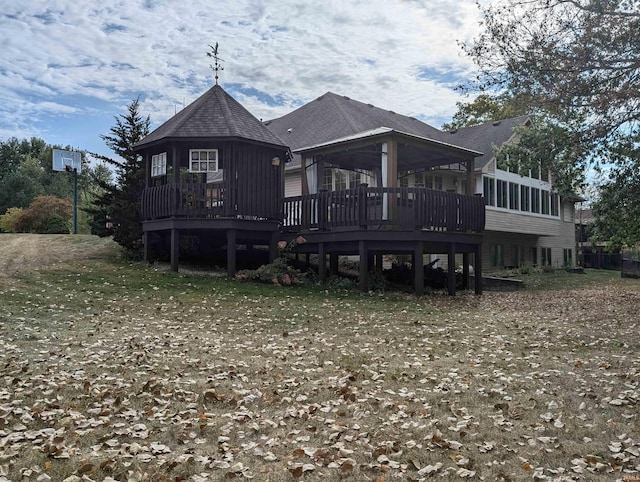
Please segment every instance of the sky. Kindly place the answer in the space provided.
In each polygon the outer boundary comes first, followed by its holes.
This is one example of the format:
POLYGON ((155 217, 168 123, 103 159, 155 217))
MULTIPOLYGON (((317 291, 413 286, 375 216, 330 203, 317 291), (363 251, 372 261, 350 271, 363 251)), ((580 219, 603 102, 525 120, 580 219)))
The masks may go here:
POLYGON ((456 112, 456 102, 470 100, 454 88, 474 76, 473 64, 461 50, 459 43, 471 40, 480 30, 480 11, 473 0, 91 0, 0 0, 0 139, 40 137, 46 142, 111 155, 101 138, 134 99, 140 98, 142 114, 150 115, 152 130, 209 89, 215 83, 208 46, 218 43, 224 70, 219 72, 219 84, 254 115, 265 121, 285 114, 329 91, 420 119, 438 128, 456 112))

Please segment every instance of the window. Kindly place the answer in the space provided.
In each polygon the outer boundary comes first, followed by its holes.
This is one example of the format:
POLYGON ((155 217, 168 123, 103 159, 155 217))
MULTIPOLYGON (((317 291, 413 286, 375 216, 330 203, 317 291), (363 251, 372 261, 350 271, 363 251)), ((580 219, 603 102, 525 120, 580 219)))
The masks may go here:
POLYGON ((189 152, 190 165, 189 163, 189 171, 195 173, 218 172, 218 149, 199 150, 191 149, 189 152))
POLYGON ((333 170, 329 168, 325 168, 323 174, 323 178, 322 189, 325 190, 330 191, 332 190, 333 170))
POLYGON ((519 184, 509 182, 509 209, 515 210, 519 210, 519 184))
POLYGON ((540 189, 536 188, 531 188, 531 212, 536 213, 540 213, 540 189))
POLYGON ((414 187, 425 187, 425 177, 424 173, 420 172, 414 174, 414 187))
POLYGON ((532 265, 536 265, 538 264, 537 247, 530 247, 529 250, 529 259, 532 265))
POLYGON ((167 153, 163 152, 164 153, 157 154, 152 156, 151 171, 151 176, 153 177, 166 175, 166 171, 167 153))
POLYGON ((498 245, 491 245, 491 263, 492 267, 500 267, 504 266, 504 254, 503 245, 496 244, 498 245))
POLYGON ((541 248, 541 262, 542 266, 551 266, 552 262, 551 255, 551 248, 541 248))
POLYGON ((409 186, 409 177, 407 173, 405 172, 399 179, 399 187, 404 188, 410 187, 409 186))
POLYGON ((558 194, 552 193, 551 196, 551 215, 554 216, 559 216, 559 198, 558 194))
POLYGON ((483 192, 485 200, 485 205, 495 206, 495 180, 496 179, 484 176, 483 179, 483 192))
POLYGON ((511 250, 512 261, 511 262, 512 266, 517 267, 521 266, 525 262, 524 255, 524 246, 512 245, 511 250))
POLYGON ((521 199, 520 208, 523 211, 530 211, 530 190, 529 186, 522 185, 521 187, 520 185, 520 195, 521 199))
POLYGON ((361 180, 360 173, 352 171, 348 171, 349 184, 349 188, 351 189, 356 188, 361 184, 361 180))
POLYGON ((435 176, 434 179, 434 185, 433 187, 434 189, 442 191, 443 189, 443 178, 440 176, 435 176))
POLYGON ((507 181, 497 180, 497 207, 507 208, 508 192, 507 193, 508 185, 507 181))
POLYGON ((347 189, 347 177, 346 172, 340 169, 334 169, 334 190, 338 191, 347 189))
POLYGON ((548 215, 550 212, 550 195, 549 191, 543 190, 541 192, 541 205, 542 209, 541 210, 542 214, 544 214, 548 215))
POLYGON ((563 262, 565 266, 573 266, 573 262, 572 249, 563 249, 563 262))

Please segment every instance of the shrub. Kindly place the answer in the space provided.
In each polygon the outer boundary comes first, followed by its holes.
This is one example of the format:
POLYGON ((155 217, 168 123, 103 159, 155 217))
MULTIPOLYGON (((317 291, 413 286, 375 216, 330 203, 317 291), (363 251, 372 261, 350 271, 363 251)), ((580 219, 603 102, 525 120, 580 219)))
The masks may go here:
POLYGON ((44 234, 69 234, 70 230, 69 231, 68 221, 58 214, 52 214, 46 221, 44 232, 44 234))
POLYGON ((257 270, 241 270, 236 275, 236 279, 241 280, 247 280, 258 281, 267 283, 271 283, 275 285, 290 285, 302 283, 304 277, 301 272, 290 266, 285 258, 280 257, 275 259, 272 263, 260 266, 257 270))
POLYGON ((71 201, 53 196, 38 196, 33 201, 29 207, 22 213, 17 222, 17 228, 18 232, 22 232, 45 233, 47 229, 47 223, 49 218, 55 214, 61 217, 67 222, 70 220, 72 213, 71 201))
POLYGON ((14 207, 7 209, 6 213, 0 216, 0 231, 11 233, 20 232, 16 229, 18 229, 18 222, 24 211, 22 208, 14 207))

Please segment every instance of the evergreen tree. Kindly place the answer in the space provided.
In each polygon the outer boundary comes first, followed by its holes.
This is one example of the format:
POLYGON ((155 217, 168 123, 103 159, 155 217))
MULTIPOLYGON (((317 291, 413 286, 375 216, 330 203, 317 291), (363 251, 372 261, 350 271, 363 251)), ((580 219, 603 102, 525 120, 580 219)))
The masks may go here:
POLYGON ((92 230, 95 234, 106 235, 113 234, 114 240, 122 246, 133 256, 140 256, 142 249, 142 228, 140 218, 140 201, 144 184, 144 172, 142 160, 133 150, 135 144, 143 139, 149 133, 150 119, 148 115, 145 119, 139 112, 139 98, 128 106, 126 114, 122 114, 115 117, 116 123, 110 130, 110 135, 100 135, 106 144, 119 158, 114 159, 99 155, 95 155, 115 168, 117 182, 113 184, 101 181, 104 192, 95 202, 96 206, 92 213, 94 218, 92 230))

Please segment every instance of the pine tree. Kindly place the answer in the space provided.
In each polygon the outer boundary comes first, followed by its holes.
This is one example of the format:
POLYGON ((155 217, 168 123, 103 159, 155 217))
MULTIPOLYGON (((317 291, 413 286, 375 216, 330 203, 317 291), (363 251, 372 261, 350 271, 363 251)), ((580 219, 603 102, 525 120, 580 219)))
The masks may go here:
POLYGON ((113 234, 114 240, 120 244, 130 255, 135 257, 140 256, 142 249, 142 227, 140 219, 140 201, 144 185, 144 170, 141 157, 135 153, 134 148, 135 144, 143 139, 149 133, 150 119, 148 115, 145 119, 139 112, 139 99, 135 99, 127 108, 127 113, 115 117, 116 122, 115 126, 111 127, 109 135, 100 135, 106 144, 120 159, 113 159, 100 155, 96 156, 115 168, 116 176, 116 183, 102 186, 105 190, 104 194, 96 201, 96 208, 93 212, 94 221, 92 229, 95 234, 104 235, 113 234), (108 221, 111 227, 107 226, 108 221))

